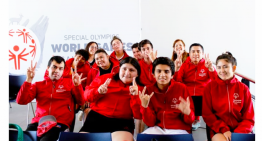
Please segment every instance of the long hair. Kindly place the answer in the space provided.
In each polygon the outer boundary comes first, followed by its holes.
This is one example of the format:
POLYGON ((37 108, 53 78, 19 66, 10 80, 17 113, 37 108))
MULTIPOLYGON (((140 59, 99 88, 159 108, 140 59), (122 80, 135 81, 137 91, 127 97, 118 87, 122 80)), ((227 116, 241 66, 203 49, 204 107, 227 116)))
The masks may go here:
MULTIPOLYGON (((182 55, 182 62, 184 62, 187 58, 189 55, 188 51, 187 53, 186 50, 184 50, 184 53, 182 55)), ((177 54, 173 49, 171 60, 174 61, 177 59, 177 54)), ((185 49, 185 44, 183 40, 179 39, 178 39, 174 41, 173 46, 174 48, 175 46, 175 44, 180 41, 181 41, 184 46, 185 49)))

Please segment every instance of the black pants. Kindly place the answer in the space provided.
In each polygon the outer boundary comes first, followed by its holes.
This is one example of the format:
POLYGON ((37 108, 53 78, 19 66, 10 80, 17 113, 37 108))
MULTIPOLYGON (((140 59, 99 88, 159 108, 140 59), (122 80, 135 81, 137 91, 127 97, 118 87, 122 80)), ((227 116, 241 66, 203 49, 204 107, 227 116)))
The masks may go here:
MULTIPOLYGON (((59 137, 59 135, 61 131, 65 131, 68 127, 66 125, 59 123, 56 124, 61 126, 61 128, 57 127, 54 127, 40 137, 40 138, 38 137, 40 141, 57 141, 59 137)), ((31 123, 33 124, 28 124, 28 126, 26 130, 27 131, 37 131, 37 129, 38 123, 31 123)))

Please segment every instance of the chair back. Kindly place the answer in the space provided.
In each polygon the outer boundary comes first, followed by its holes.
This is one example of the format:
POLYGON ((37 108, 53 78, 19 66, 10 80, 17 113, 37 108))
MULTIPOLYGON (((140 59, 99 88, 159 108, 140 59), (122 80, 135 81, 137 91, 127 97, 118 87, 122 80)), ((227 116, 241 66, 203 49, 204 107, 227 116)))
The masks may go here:
POLYGON ((112 141, 111 137, 111 133, 79 133, 65 132, 61 132, 59 137, 58 141, 112 141))
POLYGON ((192 134, 180 134, 168 135, 164 135, 148 134, 138 134, 137 139, 137 141, 194 141, 193 138, 192 134))

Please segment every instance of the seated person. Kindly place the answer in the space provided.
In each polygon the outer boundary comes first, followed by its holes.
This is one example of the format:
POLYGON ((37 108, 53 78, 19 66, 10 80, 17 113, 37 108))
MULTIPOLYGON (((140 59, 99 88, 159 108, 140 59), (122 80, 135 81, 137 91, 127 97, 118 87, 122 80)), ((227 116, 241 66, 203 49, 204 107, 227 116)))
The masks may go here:
POLYGON ((142 133, 149 134, 186 134, 191 133, 191 124, 193 123, 195 116, 194 111, 194 107, 193 102, 184 84, 177 82, 172 79, 174 72, 174 64, 169 58, 165 57, 158 57, 153 63, 153 67, 152 71, 156 79, 156 83, 148 86, 144 87, 143 92, 139 91, 139 95, 141 102, 141 108, 142 118, 144 122, 149 128, 142 133))
MULTIPOLYGON (((86 78, 90 69, 90 66, 87 61, 89 56, 87 51, 83 49, 78 49, 80 50, 76 51, 75 56, 74 58, 71 58, 66 61, 64 71, 62 76, 65 78, 69 78, 73 77, 70 75, 72 75, 71 66, 74 69, 76 69, 76 71, 80 76, 82 73, 82 78, 86 78)), ((84 89, 85 88, 87 79, 86 81, 86 79, 82 81, 82 85, 84 89)), ((47 69, 44 77, 45 79, 49 77, 49 73, 47 69)))
POLYGON ((141 119, 140 107, 140 103, 138 95, 138 90, 142 89, 140 81, 139 82, 141 70, 139 64, 136 59, 131 57, 127 57, 120 62, 120 68, 119 73, 115 74, 106 74, 96 78, 84 92, 84 96, 90 104, 91 110, 88 115, 83 126, 80 130, 80 132, 88 132, 92 133, 97 132, 112 132, 112 141, 124 140, 129 141, 133 141, 134 123, 134 119, 141 119))
POLYGON ((20 91, 18 92, 17 99, 17 104, 25 105, 29 103, 34 99, 36 99, 36 105, 37 103, 36 112, 36 116, 32 120, 31 125, 30 123, 25 131, 36 131, 37 129, 39 120, 44 116, 48 115, 52 115, 56 118, 57 122, 57 126, 53 127, 45 133, 40 137, 40 141, 57 141, 60 132, 65 130, 70 127, 72 122, 74 118, 75 111, 74 110, 74 98, 78 104, 84 104, 84 99, 83 94, 84 92, 81 84, 82 78, 76 73, 72 71, 72 78, 63 78, 62 76, 64 69, 65 65, 65 61, 62 57, 58 56, 54 56, 49 60, 47 69, 49 74, 49 77, 42 81, 36 82, 33 84, 31 84, 35 75, 35 70, 36 66, 31 65, 27 71, 27 76, 26 80, 21 87, 20 91))
POLYGON ((254 110, 250 92, 248 87, 237 79, 234 74, 237 64, 236 60, 231 53, 227 52, 217 57, 216 62, 217 76, 215 81, 212 81, 205 87, 203 99, 203 118, 206 123, 210 128, 210 136, 213 141, 226 141, 231 140, 231 132, 240 133, 251 133, 254 125, 254 110))
POLYGON ((123 45, 122 40, 118 37, 116 36, 115 35, 111 41, 111 45, 113 50, 114 50, 110 55, 110 57, 112 57, 119 61, 119 62, 129 56, 125 51, 123 48, 123 45))

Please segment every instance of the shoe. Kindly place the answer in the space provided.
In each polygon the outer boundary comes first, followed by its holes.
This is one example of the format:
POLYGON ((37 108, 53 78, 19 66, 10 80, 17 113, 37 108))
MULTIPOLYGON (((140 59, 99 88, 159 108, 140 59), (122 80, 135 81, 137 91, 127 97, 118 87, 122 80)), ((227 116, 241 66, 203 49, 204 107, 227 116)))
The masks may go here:
POLYGON ((192 124, 192 130, 195 131, 199 128, 197 127, 200 127, 200 122, 196 122, 198 123, 192 124))
POLYGON ((83 117, 83 111, 79 111, 78 114, 78 120, 81 121, 82 121, 83 117))

